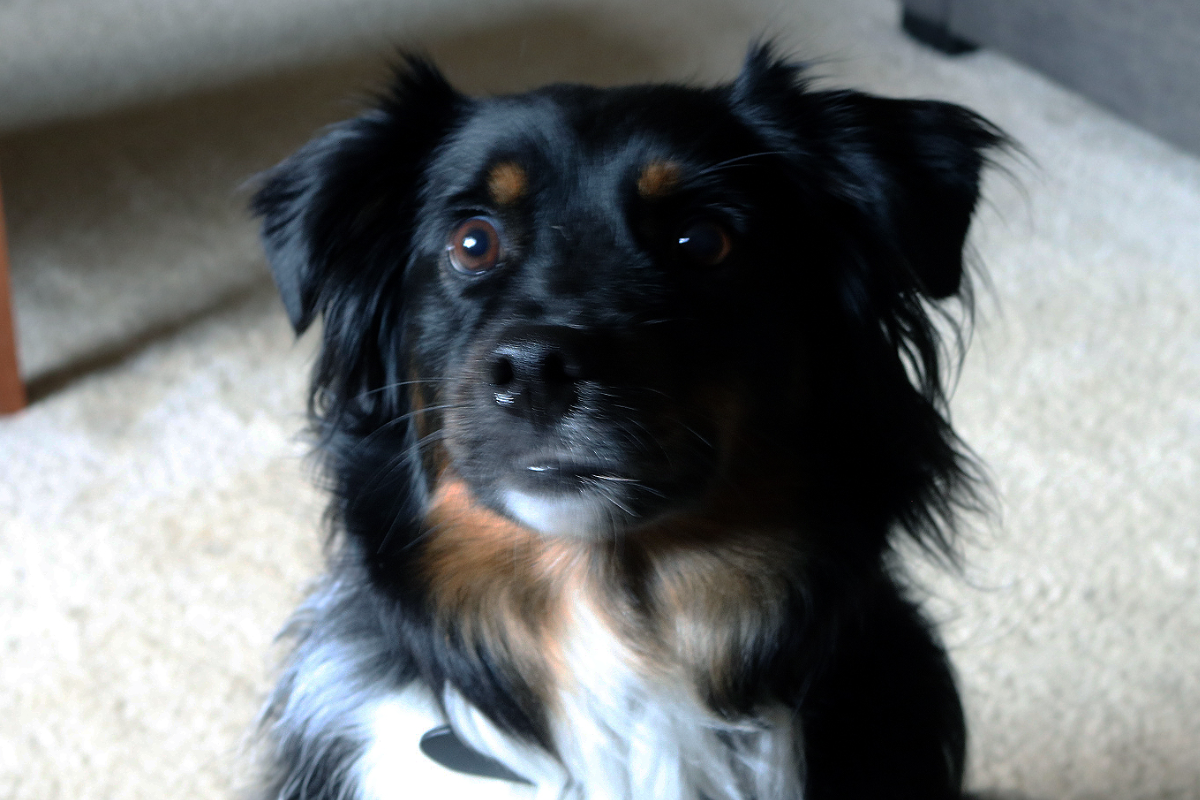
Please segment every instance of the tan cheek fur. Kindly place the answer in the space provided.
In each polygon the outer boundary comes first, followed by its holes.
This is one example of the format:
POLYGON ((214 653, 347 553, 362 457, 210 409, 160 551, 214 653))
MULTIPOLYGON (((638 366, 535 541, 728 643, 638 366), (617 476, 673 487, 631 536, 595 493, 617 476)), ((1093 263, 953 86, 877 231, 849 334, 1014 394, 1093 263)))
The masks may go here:
POLYGON ((747 412, 738 392, 712 390, 697 399, 713 419, 722 421, 716 432, 721 452, 728 454, 723 465, 724 479, 713 489, 702 508, 641 530, 634 536, 646 563, 645 594, 654 613, 653 631, 672 664, 661 667, 680 669, 701 695, 719 702, 732 697, 742 656, 775 639, 785 622, 788 587, 797 581, 805 561, 803 532, 795 527, 803 517, 795 504, 802 479, 792 463, 774 459, 744 434, 747 412))
POLYGON ((424 556, 425 571, 440 621, 447 630, 455 629, 471 643, 507 659, 530 686, 546 690, 562 681, 563 658, 558 646, 562 639, 564 620, 564 598, 579 581, 583 566, 579 543, 547 539, 476 503, 465 483, 455 476, 444 476, 437 487, 427 519, 428 533, 424 556))
POLYGON ((674 537, 696 537, 699 542, 652 545, 649 593, 656 608, 656 632, 671 660, 702 696, 722 701, 732 693, 736 669, 741 658, 775 636, 783 622, 783 601, 798 558, 789 551, 784 530, 712 530, 710 522, 698 520, 681 524, 674 537))
POLYGON ((440 483, 430 513, 425 565, 440 621, 474 643, 503 658, 553 707, 558 690, 570 690, 587 664, 574 663, 562 649, 583 602, 611 633, 614 641, 633 658, 632 668, 652 682, 687 680, 697 695, 720 700, 731 692, 733 672, 743 653, 773 635, 782 621, 782 599, 798 558, 788 552, 788 533, 778 530, 731 530, 726 523, 690 517, 641 533, 635 541, 646 563, 640 593, 648 604, 639 608, 619 586, 629 580, 620 563, 620 545, 546 539, 477 504, 461 479, 451 478, 440 483))

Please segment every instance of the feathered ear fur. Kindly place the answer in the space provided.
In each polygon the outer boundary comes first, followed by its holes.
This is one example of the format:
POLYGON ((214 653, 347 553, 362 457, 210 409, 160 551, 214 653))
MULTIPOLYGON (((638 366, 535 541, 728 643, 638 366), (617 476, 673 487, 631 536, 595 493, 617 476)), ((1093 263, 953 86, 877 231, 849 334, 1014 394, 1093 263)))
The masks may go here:
POLYGON ((403 378, 391 374, 404 360, 382 350, 397 350, 403 278, 408 259, 424 170, 431 153, 452 128, 467 100, 455 91, 433 65, 411 56, 397 70, 390 89, 368 113, 334 126, 268 173, 252 201, 252 210, 262 218, 262 238, 272 272, 294 330, 302 334, 319 315, 324 318, 324 346, 314 372, 312 410, 326 432, 337 428, 336 420, 360 418, 381 412, 395 416, 404 412, 404 393, 396 391, 369 394, 370 386, 396 386, 403 378))
POLYGON ((829 412, 857 420, 854 432, 813 444, 827 463, 829 507, 846 519, 864 519, 863 530, 885 530, 895 523, 921 545, 954 560, 953 533, 956 507, 982 508, 985 481, 950 426, 946 414, 938 327, 932 322, 927 301, 959 296, 968 308, 971 300, 964 277, 963 248, 978 197, 980 176, 991 151, 1008 145, 1003 133, 968 109, 937 101, 887 99, 851 91, 817 91, 806 85, 800 66, 777 58, 767 44, 752 49, 741 74, 729 90, 732 107, 790 173, 798 209, 810 217, 821 274, 811 276, 831 291, 828 321, 838 330, 839 347, 826 348, 819 357, 831 358, 826 374, 838 376, 826 389, 829 412))
POLYGON ((447 131, 461 98, 434 66, 425 61, 410 57, 398 68, 390 90, 370 113, 333 126, 268 173, 252 200, 252 210, 262 218, 262 238, 270 266, 294 329, 303 333, 319 312, 326 311, 339 283, 363 271, 362 256, 378 257, 387 244, 386 259, 402 264, 425 159, 447 131))
POLYGON ((989 152, 1006 144, 1005 136, 982 117, 960 106, 938 101, 888 99, 851 91, 806 91, 799 66, 776 58, 768 44, 753 48, 733 89, 733 101, 760 131, 768 132, 776 144, 794 153, 801 162, 813 158, 813 174, 827 176, 826 189, 860 212, 894 255, 916 289, 931 299, 944 299, 957 293, 962 285, 964 241, 979 194, 979 180, 989 152))

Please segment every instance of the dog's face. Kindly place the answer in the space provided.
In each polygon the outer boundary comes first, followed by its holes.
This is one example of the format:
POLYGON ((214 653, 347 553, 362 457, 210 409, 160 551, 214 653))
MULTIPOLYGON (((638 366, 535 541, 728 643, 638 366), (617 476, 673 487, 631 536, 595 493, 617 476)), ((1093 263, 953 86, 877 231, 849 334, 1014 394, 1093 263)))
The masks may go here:
POLYGON ((330 437, 346 436, 345 456, 374 464, 343 470, 343 478, 414 498, 393 513, 410 513, 448 480, 460 481, 487 508, 546 536, 606 537, 690 513, 713 514, 726 501, 791 508, 854 481, 885 482, 901 461, 909 473, 874 503, 904 506, 955 461, 936 403, 936 346, 923 303, 958 291, 963 240, 975 201, 983 150, 999 141, 984 122, 953 106, 808 91, 797 84, 795 70, 758 51, 736 83, 716 89, 554 86, 523 95, 480 100, 458 96, 430 67, 412 65, 379 108, 330 132, 278 168, 256 198, 276 278, 298 331, 323 312, 326 344, 316 381, 317 409, 330 437))
POLYGON ((430 430, 442 430, 447 463, 429 467, 456 472, 484 502, 544 534, 597 536, 694 506, 724 470, 739 440, 762 424, 762 413, 794 405, 779 394, 792 391, 800 357, 796 303, 779 301, 799 289, 795 258, 816 233, 806 221, 777 213, 785 184, 752 164, 763 149, 717 96, 689 91, 556 87, 521 97, 481 103, 470 110, 432 156, 405 286, 409 370, 430 430))

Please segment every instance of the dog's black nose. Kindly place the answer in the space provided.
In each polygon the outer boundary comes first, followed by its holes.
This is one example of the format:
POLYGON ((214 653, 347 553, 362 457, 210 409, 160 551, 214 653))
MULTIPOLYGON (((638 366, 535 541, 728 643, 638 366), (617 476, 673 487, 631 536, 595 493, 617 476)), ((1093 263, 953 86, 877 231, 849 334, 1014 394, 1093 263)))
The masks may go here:
POLYGON ((498 405, 537 424, 553 424, 563 417, 576 402, 578 383, 584 376, 581 334, 573 329, 559 326, 522 325, 508 329, 492 351, 488 377, 498 405))

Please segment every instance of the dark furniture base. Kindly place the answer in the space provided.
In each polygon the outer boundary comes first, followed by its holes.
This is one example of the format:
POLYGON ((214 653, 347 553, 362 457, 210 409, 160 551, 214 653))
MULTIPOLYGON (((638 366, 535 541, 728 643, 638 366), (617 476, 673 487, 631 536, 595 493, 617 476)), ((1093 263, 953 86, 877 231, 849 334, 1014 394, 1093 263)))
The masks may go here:
POLYGON ((932 19, 906 8, 903 11, 901 24, 904 31, 917 41, 946 55, 960 55, 978 50, 978 45, 952 33, 943 21, 932 19))
POLYGON ((1200 154, 1200 2, 1193 0, 912 0, 903 0, 905 30, 921 41, 944 52, 962 52, 960 43, 972 43, 1004 52, 1180 146, 1200 154))
POLYGON ((9 274, 9 266, 2 196, 0 196, 0 415, 12 413, 24 407, 26 402, 25 388, 19 373, 9 274))

